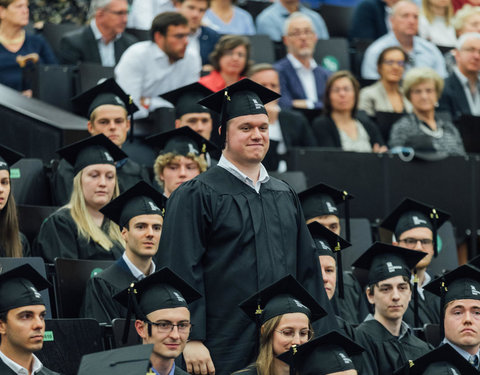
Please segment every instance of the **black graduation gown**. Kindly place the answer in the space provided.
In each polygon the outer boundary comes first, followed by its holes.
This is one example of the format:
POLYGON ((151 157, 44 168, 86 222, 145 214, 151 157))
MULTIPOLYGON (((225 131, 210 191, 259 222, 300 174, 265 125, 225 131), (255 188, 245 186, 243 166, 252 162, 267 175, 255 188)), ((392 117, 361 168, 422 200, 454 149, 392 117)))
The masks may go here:
POLYGON ((339 316, 350 324, 357 325, 364 321, 369 313, 367 300, 360 284, 351 272, 343 271, 344 291, 344 299, 340 298, 338 294, 338 285, 332 302, 336 311, 339 316))
MULTIPOLYGON (((61 158, 56 169, 52 176, 52 185, 53 195, 52 193, 53 205, 62 206, 68 203, 72 193, 74 173, 73 166, 61 158)), ((151 180, 148 171, 145 167, 130 159, 126 159, 126 161, 121 160, 117 164, 117 175, 119 187, 121 193, 128 189, 141 180, 151 184, 151 180)))
MULTIPOLYGON (((114 243, 113 247, 108 251, 104 249, 92 240, 88 241, 83 237, 79 237, 76 223, 71 216, 69 208, 61 208, 47 218, 42 225, 34 245, 34 254, 43 258, 46 263, 53 263, 56 257, 72 259, 94 259, 115 260, 122 256, 124 249, 119 243, 114 243)), ((107 233, 110 222, 106 217, 102 225, 102 230, 107 233)))
MULTIPOLYGON (((419 324, 419 328, 423 327, 426 324, 439 324, 440 320, 440 297, 424 289, 423 291, 425 299, 422 299, 420 295, 418 295, 418 306, 419 324)), ((407 310, 404 315, 403 319, 410 327, 414 327, 414 306, 413 295, 407 310)))
MULTIPOLYGON (((17 375, 17 374, 0 359, 0 374, 3 375, 17 375)), ((44 367, 38 372, 34 374, 37 375, 60 375, 59 373, 51 371, 45 367, 44 367)))
POLYGON ((370 375, 382 375, 391 374, 410 360, 414 360, 430 351, 433 347, 416 337, 410 329, 400 338, 392 335, 381 323, 374 319, 362 322, 358 327, 355 332, 357 343, 365 348, 368 359, 368 364, 371 368, 370 375))
MULTIPOLYGON (((262 289, 288 274, 294 275, 327 311, 333 312, 325 292, 318 259, 315 255, 315 248, 304 219, 298 197, 287 184, 274 178, 263 184, 259 194, 222 167, 216 166, 185 183, 175 190, 167 203, 165 222, 157 256, 157 265, 170 267, 205 296, 190 305, 193 327, 190 340, 202 340, 210 351, 218 375, 229 374, 244 367, 255 359, 255 325, 237 305, 258 290, 262 289)), ((316 332, 322 332, 336 325, 335 319, 331 317, 329 323, 322 318, 316 332)))
POLYGON ((116 318, 125 318, 128 310, 122 305, 112 298, 113 296, 130 285, 130 283, 136 279, 128 267, 123 258, 119 258, 116 262, 106 269, 89 280, 87 284, 84 300, 79 317, 86 318, 94 318, 100 323, 111 324, 112 320, 116 318))

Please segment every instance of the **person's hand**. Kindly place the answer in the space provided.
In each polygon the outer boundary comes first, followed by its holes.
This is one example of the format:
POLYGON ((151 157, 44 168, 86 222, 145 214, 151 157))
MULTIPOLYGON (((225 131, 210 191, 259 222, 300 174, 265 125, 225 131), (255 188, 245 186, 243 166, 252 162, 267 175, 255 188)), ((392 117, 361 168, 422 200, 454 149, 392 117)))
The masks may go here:
POLYGON ((294 99, 296 100, 292 100, 292 106, 295 108, 307 109, 308 107, 308 101, 305 99, 294 99))
POLYGON ((215 368, 208 349, 201 341, 194 341, 196 340, 187 342, 187 343, 183 351, 183 356, 186 364, 187 370, 190 374, 203 375, 215 375, 215 368))
POLYGON ((384 153, 388 151, 388 150, 387 146, 381 146, 377 143, 376 142, 373 146, 372 152, 377 153, 384 153))
POLYGON ((31 89, 27 89, 29 90, 25 90, 21 92, 22 95, 29 98, 32 98, 33 93, 31 89))

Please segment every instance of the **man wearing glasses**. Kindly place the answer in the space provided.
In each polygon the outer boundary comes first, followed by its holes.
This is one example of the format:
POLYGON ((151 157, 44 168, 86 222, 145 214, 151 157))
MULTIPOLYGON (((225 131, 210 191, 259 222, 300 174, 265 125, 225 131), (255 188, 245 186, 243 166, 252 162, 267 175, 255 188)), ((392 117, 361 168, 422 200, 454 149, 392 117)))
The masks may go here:
POLYGON ((439 310, 440 299, 432 293, 424 290, 424 286, 428 284, 432 278, 427 272, 427 268, 430 264, 433 258, 438 255, 437 242, 433 239, 437 237, 437 229, 447 221, 449 217, 448 214, 433 207, 417 201, 407 198, 382 222, 380 226, 391 231, 395 235, 392 239, 392 245, 424 252, 428 254, 415 266, 411 282, 417 283, 416 293, 418 293, 418 313, 417 322, 415 322, 415 314, 414 297, 410 302, 408 309, 402 319, 411 326, 417 326, 422 327, 427 323, 434 323, 438 324, 440 321, 439 310))
POLYGON ((127 24, 128 10, 128 4, 127 0, 93 0, 91 4, 90 11, 93 18, 89 25, 66 34, 62 38, 60 43, 61 59, 64 64, 68 64, 75 65, 81 62, 86 62, 97 63, 107 67, 114 67, 124 52, 133 44, 138 41, 134 36, 124 32, 127 24))

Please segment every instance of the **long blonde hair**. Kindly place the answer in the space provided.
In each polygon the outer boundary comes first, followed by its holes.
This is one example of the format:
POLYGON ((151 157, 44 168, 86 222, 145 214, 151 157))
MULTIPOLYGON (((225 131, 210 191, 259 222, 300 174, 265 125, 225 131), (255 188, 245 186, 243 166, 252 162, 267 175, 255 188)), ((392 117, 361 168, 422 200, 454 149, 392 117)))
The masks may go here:
POLYGON ((278 326, 283 315, 279 315, 270 319, 262 325, 261 329, 260 340, 260 347, 259 354, 256 361, 257 373, 263 375, 274 375, 274 359, 275 357, 273 347, 273 335, 275 330, 278 326))
MULTIPOLYGON (((431 24, 434 20, 435 16, 431 9, 431 7, 430 0, 422 0, 422 12, 427 19, 431 24)), ((450 1, 446 8, 445 9, 445 13, 444 15, 445 19, 445 23, 448 27, 451 24, 453 16, 454 15, 452 2, 450 1)))
MULTIPOLYGON (((79 236, 84 237, 88 241, 92 240, 100 245, 105 251, 110 251, 114 244, 113 242, 117 242, 123 246, 125 246, 119 227, 114 222, 110 221, 109 225, 108 234, 95 224, 87 209, 83 192, 81 180, 83 169, 73 178, 73 191, 69 202, 65 207, 70 209, 71 215, 77 226, 79 236)), ((119 194, 118 180, 115 177, 115 185, 114 192, 112 199, 116 198, 119 194)))

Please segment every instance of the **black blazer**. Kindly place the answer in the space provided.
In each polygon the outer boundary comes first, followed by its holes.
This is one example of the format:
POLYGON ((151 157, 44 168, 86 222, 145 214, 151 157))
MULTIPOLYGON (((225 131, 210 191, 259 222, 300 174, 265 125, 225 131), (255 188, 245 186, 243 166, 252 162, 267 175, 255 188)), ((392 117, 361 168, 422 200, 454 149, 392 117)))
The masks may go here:
MULTIPOLYGON (((91 27, 88 25, 78 30, 75 30, 64 35, 60 42, 60 58, 63 64, 75 65, 81 62, 88 62, 101 64, 101 59, 97 44, 91 27)), ((127 48, 138 41, 133 35, 124 32, 118 40, 114 41, 115 58, 117 64, 121 56, 127 48)))
POLYGON ((209 56, 213 50, 220 37, 220 35, 214 30, 210 28, 205 26, 201 26, 201 33, 199 37, 200 53, 202 61, 202 65, 208 64, 210 63, 209 56))
POLYGON ((470 106, 463 87, 455 72, 452 72, 449 77, 445 80, 445 84, 442 96, 440 97, 438 112, 449 112, 453 121, 457 120, 463 114, 471 114, 470 106))
POLYGON ((304 115, 295 111, 282 109, 279 113, 278 119, 285 144, 287 148, 296 147, 318 147, 316 139, 307 120, 304 115))

